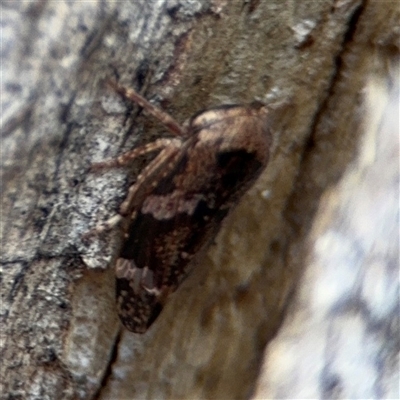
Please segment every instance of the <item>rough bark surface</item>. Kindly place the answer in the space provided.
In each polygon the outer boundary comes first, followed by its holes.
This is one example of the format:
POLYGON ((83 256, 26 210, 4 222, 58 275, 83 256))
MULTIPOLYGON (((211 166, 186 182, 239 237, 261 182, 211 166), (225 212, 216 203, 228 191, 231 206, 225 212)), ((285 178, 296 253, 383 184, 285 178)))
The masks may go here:
MULTIPOLYGON (((2 204, 1 227, 1 397, 7 399, 247 398, 254 392, 265 347, 278 330, 304 270, 310 262, 304 249, 315 217, 324 191, 336 184, 354 158, 359 144, 360 94, 372 69, 373 49, 379 48, 379 57, 389 58, 398 54, 399 13, 396 1, 379 8, 374 2, 356 0, 295 2, 240 0, 140 0, 117 2, 3 1, 1 6, 2 30, 2 119, 1 154, 2 204), (290 100, 290 114, 276 123, 272 161, 262 177, 229 217, 209 253, 200 257, 197 268, 174 296, 154 325, 145 335, 135 335, 122 329, 115 311, 113 266, 121 241, 118 231, 84 242, 81 236, 97 223, 113 215, 144 163, 136 162, 131 169, 112 170, 99 174, 88 173, 89 165, 164 135, 164 130, 135 107, 127 105, 103 83, 110 77, 138 90, 181 122, 200 109, 223 103, 244 103, 257 99, 268 102, 290 100)), ((384 378, 393 382, 393 374, 387 373, 384 378)), ((389 335, 398 333, 397 323, 389 335)), ((258 397, 265 396, 259 384, 258 397)), ((382 316, 386 323, 392 314, 382 316)))
POLYGON ((375 76, 371 76, 365 95, 364 117, 361 126, 364 131, 357 158, 348 168, 339 182, 324 192, 306 244, 293 243, 294 248, 301 248, 306 255, 307 262, 298 291, 290 306, 288 314, 276 337, 268 344, 262 371, 254 398, 259 399, 271 398, 360 399, 374 398, 399 399, 399 347, 400 343, 399 262, 399 126, 400 64, 389 64, 389 69, 384 65, 380 65, 375 76))

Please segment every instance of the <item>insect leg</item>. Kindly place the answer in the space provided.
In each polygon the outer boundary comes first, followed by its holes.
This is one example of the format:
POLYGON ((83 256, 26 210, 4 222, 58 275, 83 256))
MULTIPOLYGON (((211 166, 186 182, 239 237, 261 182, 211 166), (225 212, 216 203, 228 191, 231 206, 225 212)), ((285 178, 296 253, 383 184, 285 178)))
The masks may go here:
POLYGON ((148 112, 156 118, 172 133, 177 136, 185 137, 187 134, 186 130, 171 116, 167 113, 153 105, 144 98, 142 96, 132 89, 128 89, 120 85, 114 81, 109 81, 109 85, 119 94, 144 108, 148 112))
POLYGON ((95 164, 91 167, 97 169, 124 165, 137 156, 156 150, 162 149, 155 159, 150 162, 138 176, 136 181, 128 190, 128 195, 120 207, 119 213, 92 229, 83 236, 87 238, 95 234, 100 234, 113 228, 118 225, 130 214, 133 220, 135 213, 135 208, 141 205, 144 199, 162 177, 166 175, 171 170, 182 155, 181 147, 183 141, 175 139, 160 139, 124 154, 117 158, 95 164))
POLYGON ((90 170, 95 171, 105 168, 119 167, 124 166, 128 164, 136 158, 143 155, 163 149, 175 141, 181 141, 176 139, 170 139, 162 138, 155 141, 134 149, 123 154, 115 158, 92 164, 90 170))
POLYGON ((117 214, 100 224, 95 226, 95 227, 85 234, 85 237, 92 236, 90 235, 96 234, 100 234, 104 232, 106 232, 110 230, 116 226, 119 225, 123 218, 121 215, 117 214))
POLYGON ((129 188, 127 197, 121 205, 119 213, 124 216, 128 216, 133 211, 142 204, 144 200, 154 188, 158 184, 159 180, 166 176, 175 166, 184 153, 182 150, 182 141, 171 141, 170 145, 166 146, 158 155, 155 159, 150 162, 138 176, 136 182, 129 188))

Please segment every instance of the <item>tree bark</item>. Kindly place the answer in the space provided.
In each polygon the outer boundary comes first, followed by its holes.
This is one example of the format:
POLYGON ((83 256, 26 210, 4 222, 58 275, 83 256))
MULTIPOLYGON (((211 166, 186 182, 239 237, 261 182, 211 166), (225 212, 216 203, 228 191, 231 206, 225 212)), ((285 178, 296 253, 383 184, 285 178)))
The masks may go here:
MULTIPOLYGON (((253 393, 260 398, 280 395, 268 382, 268 393, 261 384, 272 377, 267 354, 261 370, 265 347, 280 329, 285 313, 297 307, 303 283, 312 265, 308 256, 310 233, 321 236, 315 224, 325 218, 318 209, 328 190, 338 183, 360 148, 362 114, 358 111, 367 77, 378 67, 381 77, 386 71, 382 61, 398 57, 399 10, 394 1, 383 6, 360 0, 305 2, 241 0, 181 0, 105 2, 2 2, 2 217, 1 394, 4 399, 248 398, 253 393), (288 101, 290 111, 274 122, 274 144, 270 166, 226 221, 209 253, 201 256, 194 272, 174 295, 150 330, 142 336, 122 329, 115 310, 113 265, 122 239, 116 230, 85 242, 82 235, 114 214, 144 164, 137 162, 130 168, 91 173, 89 165, 165 135, 164 129, 134 106, 128 105, 105 85, 106 79, 116 79, 127 87, 132 87, 182 121, 204 108, 225 103, 270 102, 288 101)), ((389 337, 393 339, 387 360, 396 362, 398 324, 393 324, 389 337)), ((394 373, 374 376, 393 383, 394 373)), ((395 313, 385 313, 381 317, 386 324, 395 313)), ((338 397, 344 398, 351 392, 343 390, 338 397)), ((315 395, 310 388, 302 397, 315 395)))

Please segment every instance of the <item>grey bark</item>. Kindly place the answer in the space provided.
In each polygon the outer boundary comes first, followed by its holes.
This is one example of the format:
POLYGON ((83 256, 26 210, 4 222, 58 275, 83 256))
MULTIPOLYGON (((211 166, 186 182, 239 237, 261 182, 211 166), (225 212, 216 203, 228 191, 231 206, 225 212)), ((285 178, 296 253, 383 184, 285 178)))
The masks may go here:
POLYGON ((265 351, 265 358, 254 398, 295 398, 364 399, 368 398, 399 399, 399 319, 400 313, 399 286, 399 104, 400 84, 399 63, 381 67, 369 79, 364 95, 364 116, 361 128, 364 132, 358 150, 357 158, 347 168, 340 181, 324 192, 308 236, 307 244, 293 242, 293 248, 304 252, 307 263, 300 283, 284 322, 276 336, 265 351))
MULTIPOLYGON (((128 2, 2 2, 2 215, 1 394, 4 399, 240 398, 249 397, 255 390, 265 348, 279 329, 286 311, 295 302, 294 289, 301 290, 301 275, 308 265, 306 243, 322 195, 341 177, 358 150, 361 114, 357 111, 361 93, 371 69, 372 51, 377 48, 378 57, 388 59, 398 55, 398 8, 392 1, 385 7, 356 0, 311 2, 195 0, 136 1, 128 2), (136 109, 127 105, 103 83, 110 77, 138 90, 181 121, 203 108, 224 103, 244 103, 257 99, 267 102, 290 100, 291 113, 275 123, 272 161, 262 177, 229 217, 209 253, 201 257, 195 273, 191 275, 167 305, 159 319, 146 335, 136 335, 122 329, 115 312, 113 265, 121 241, 117 231, 85 242, 81 236, 95 225, 114 214, 142 165, 96 174, 87 172, 91 163, 108 158, 164 134, 163 129, 136 109)), ((391 356, 398 351, 398 343, 392 342, 391 356)), ((398 335, 398 324, 390 335, 398 335)))

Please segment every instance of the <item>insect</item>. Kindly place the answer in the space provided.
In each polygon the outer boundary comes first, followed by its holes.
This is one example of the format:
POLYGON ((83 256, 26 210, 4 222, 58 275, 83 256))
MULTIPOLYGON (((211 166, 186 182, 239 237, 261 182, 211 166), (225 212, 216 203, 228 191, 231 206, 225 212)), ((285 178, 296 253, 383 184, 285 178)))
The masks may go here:
POLYGON ((158 152, 154 159, 144 168, 128 191, 127 197, 121 205, 118 214, 96 229, 99 233, 120 223, 123 227, 125 241, 115 267, 117 307, 120 319, 128 330, 138 333, 144 333, 159 315, 169 295, 175 291, 189 272, 191 259, 214 238, 222 221, 230 210, 257 178, 268 163, 271 138, 267 106, 257 102, 246 106, 236 105, 225 105, 197 113, 181 126, 170 115, 154 106, 132 89, 126 89, 116 83, 112 83, 113 88, 126 99, 136 103, 160 121, 174 137, 159 139, 121 155, 117 158, 94 164, 92 170, 124 166, 137 157, 152 152, 158 152))

